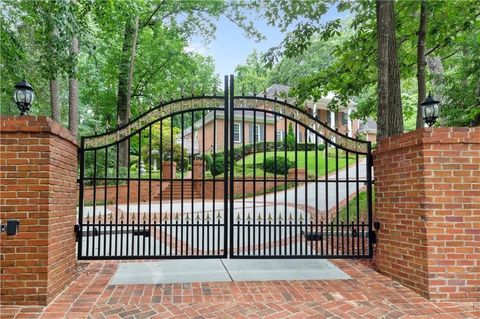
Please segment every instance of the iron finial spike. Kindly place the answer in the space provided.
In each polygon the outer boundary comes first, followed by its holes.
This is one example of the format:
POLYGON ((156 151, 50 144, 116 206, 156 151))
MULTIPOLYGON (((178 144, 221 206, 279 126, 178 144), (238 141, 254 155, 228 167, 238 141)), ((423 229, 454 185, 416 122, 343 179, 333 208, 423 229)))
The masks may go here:
POLYGON ((256 96, 256 86, 254 83, 253 88, 253 96, 256 96))

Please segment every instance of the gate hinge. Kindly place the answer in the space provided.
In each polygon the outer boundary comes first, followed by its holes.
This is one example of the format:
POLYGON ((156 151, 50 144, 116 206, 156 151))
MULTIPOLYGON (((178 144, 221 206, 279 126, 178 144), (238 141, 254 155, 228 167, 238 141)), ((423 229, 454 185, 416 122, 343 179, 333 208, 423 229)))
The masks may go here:
POLYGON ((376 244, 377 242, 377 237, 376 232, 377 231, 373 230, 370 233, 370 240, 372 244, 376 244))
POLYGON ((75 224, 77 225, 74 225, 74 229, 76 240, 77 243, 80 239, 81 235, 81 226, 79 224, 75 224))

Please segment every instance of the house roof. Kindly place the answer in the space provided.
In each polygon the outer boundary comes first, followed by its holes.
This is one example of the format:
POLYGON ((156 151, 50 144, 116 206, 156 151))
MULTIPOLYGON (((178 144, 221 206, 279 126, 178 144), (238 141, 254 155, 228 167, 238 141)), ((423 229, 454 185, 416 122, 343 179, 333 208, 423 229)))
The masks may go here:
POLYGON ((286 96, 290 88, 289 86, 280 84, 273 84, 265 90, 268 98, 274 99, 275 97, 286 96))
MULTIPOLYGON (((290 90, 290 86, 285 85, 281 84, 273 84, 265 90, 267 98, 283 98, 286 96, 289 103, 295 104, 295 100, 292 98, 288 98, 288 91, 290 90)), ((317 102, 309 101, 306 102, 307 107, 311 109, 315 108, 318 109, 323 109, 328 110, 328 104, 331 102, 335 95, 336 94, 332 92, 328 92, 326 96, 320 98, 317 102)), ((349 101, 348 107, 354 108, 356 104, 353 101, 349 101)), ((343 108, 339 109, 343 111, 347 109, 343 108)))
POLYGON ((359 127, 358 132, 360 132, 373 133, 377 131, 377 124, 375 120, 372 118, 370 117, 365 120, 361 122, 359 127))

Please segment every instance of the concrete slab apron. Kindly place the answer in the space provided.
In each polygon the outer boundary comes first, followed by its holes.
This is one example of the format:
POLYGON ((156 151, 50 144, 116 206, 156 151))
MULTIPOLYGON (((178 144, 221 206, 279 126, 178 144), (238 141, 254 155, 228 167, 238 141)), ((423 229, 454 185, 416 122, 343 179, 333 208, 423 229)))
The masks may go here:
POLYGON ((166 260, 155 262, 131 263, 121 263, 111 280, 109 285, 144 284, 159 284, 205 282, 252 281, 299 280, 339 280, 352 279, 348 275, 327 260, 313 259, 261 259, 257 260, 241 259, 191 259, 187 260, 166 260))

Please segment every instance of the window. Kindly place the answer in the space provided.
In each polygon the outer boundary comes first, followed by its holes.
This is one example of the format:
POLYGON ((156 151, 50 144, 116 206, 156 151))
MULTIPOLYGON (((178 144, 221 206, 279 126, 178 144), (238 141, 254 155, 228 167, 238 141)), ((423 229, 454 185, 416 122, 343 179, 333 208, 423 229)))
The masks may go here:
POLYGON ((345 112, 343 112, 342 115, 342 124, 345 126, 347 126, 348 122, 348 114, 345 112))
POLYGON ((278 129, 276 131, 276 137, 277 141, 283 142, 283 131, 278 129))
POLYGON ((241 131, 240 124, 238 123, 234 123, 233 132, 233 136, 234 142, 241 142, 241 131))
POLYGON ((261 141, 261 136, 260 125, 255 125, 255 141, 257 142, 261 141))
POLYGON ((194 141, 198 141, 198 131, 195 131, 194 140, 194 141))

